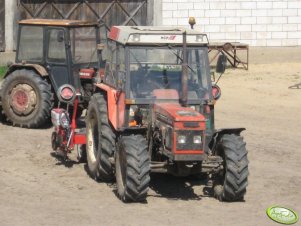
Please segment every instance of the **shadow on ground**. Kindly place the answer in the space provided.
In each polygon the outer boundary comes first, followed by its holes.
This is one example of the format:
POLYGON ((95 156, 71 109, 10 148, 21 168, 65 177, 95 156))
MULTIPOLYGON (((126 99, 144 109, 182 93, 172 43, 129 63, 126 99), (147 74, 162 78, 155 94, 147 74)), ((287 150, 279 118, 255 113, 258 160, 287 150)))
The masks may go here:
MULTIPOLYGON (((176 200, 200 200, 205 197, 213 197, 212 187, 207 186, 207 179, 203 177, 196 176, 182 177, 176 177, 171 175, 163 174, 155 174, 151 174, 151 178, 149 186, 152 191, 148 191, 148 197, 162 198, 176 200), (199 188, 200 187, 202 188, 195 192, 195 188, 199 188), (202 190, 202 192, 199 191, 202 190)), ((50 155, 59 161, 55 164, 59 166, 64 166, 68 168, 72 168, 75 165, 81 164, 83 162, 76 161, 66 158, 62 153, 56 152, 52 152, 50 155)), ((112 190, 112 191, 116 196, 118 198, 116 182, 113 180, 111 181, 96 181, 99 183, 106 183, 112 190)), ((93 179, 89 173, 87 163, 84 163, 84 169, 89 177, 93 179)))
POLYGON ((81 162, 72 160, 72 159, 67 158, 69 157, 64 156, 64 154, 58 151, 59 152, 53 151, 55 152, 51 152, 50 155, 56 159, 57 159, 58 163, 57 161, 56 165, 61 166, 61 165, 66 167, 67 168, 72 168, 74 164, 75 165, 81 164, 81 162))
POLYGON ((295 84, 291 86, 287 87, 290 89, 301 89, 301 83, 296 83, 298 84, 295 84))
POLYGON ((204 197, 208 197, 212 196, 212 191, 211 187, 206 186, 207 181, 206 179, 195 176, 186 177, 182 178, 164 174, 151 174, 150 188, 156 193, 155 197, 158 197, 170 199, 191 200, 200 200, 204 197), (194 188, 194 187, 198 186, 203 186, 203 194, 196 194, 194 188))

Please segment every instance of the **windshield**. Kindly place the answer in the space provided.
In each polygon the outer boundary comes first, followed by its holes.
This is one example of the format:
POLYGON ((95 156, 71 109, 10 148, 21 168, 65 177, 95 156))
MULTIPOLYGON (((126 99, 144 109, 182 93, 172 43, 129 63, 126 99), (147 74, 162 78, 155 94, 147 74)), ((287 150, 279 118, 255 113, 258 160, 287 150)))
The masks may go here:
POLYGON ((96 31, 95 27, 81 27, 77 28, 72 28, 70 32, 71 44, 72 60, 74 64, 90 63, 97 62, 97 53, 96 49, 97 45, 96 36, 96 31))
MULTIPOLYGON (((182 90, 181 85, 182 65, 183 53, 182 48, 167 47, 163 48, 140 48, 136 47, 129 50, 130 64, 130 82, 131 98, 135 98, 150 99, 154 98, 161 99, 180 99, 182 90)), ((207 48, 187 48, 188 62, 188 100, 192 100, 209 99, 209 79, 206 66, 207 48)))

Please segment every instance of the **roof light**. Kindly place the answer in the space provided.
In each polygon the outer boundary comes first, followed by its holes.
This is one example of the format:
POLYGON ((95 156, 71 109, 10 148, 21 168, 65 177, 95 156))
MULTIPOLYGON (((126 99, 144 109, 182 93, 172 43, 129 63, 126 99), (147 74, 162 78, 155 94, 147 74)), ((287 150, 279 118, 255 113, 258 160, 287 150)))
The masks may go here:
POLYGON ((203 44, 204 40, 204 35, 196 35, 196 42, 202 42, 203 44))
POLYGON ((135 42, 140 42, 140 35, 138 34, 133 34, 132 37, 132 41, 135 42))
POLYGON ((196 21, 194 17, 189 17, 189 23, 191 27, 192 30, 193 28, 193 27, 196 23, 196 21))

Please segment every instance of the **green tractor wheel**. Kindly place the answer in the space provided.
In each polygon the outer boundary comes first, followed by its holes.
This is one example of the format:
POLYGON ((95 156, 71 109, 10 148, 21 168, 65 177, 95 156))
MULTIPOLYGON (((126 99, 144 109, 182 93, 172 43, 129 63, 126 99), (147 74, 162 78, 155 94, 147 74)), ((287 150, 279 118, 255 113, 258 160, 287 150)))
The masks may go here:
POLYGON ((6 77, 3 83, 1 95, 3 112, 6 117, 8 121, 12 122, 13 125, 22 127, 33 128, 37 128, 42 126, 48 121, 49 121, 52 104, 51 97, 52 96, 50 84, 46 81, 41 78, 37 73, 31 70, 22 69, 14 71, 6 77))

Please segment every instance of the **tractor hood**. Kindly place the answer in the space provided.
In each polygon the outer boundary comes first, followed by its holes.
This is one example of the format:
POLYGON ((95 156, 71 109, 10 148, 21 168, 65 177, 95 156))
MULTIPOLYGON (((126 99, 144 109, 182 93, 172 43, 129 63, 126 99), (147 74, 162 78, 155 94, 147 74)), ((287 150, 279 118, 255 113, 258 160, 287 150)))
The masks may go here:
POLYGON ((183 107, 177 103, 157 103, 155 104, 154 105, 155 113, 162 117, 166 119, 166 121, 170 123, 170 124, 176 122, 205 122, 205 118, 203 115, 189 107, 183 107))

